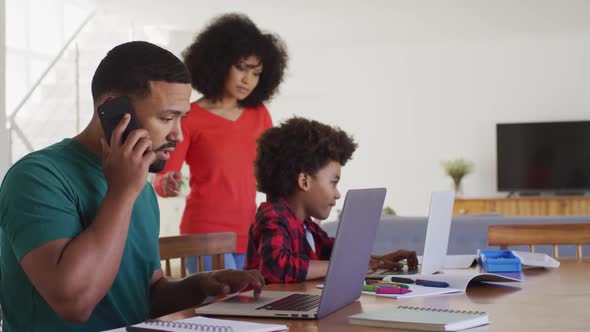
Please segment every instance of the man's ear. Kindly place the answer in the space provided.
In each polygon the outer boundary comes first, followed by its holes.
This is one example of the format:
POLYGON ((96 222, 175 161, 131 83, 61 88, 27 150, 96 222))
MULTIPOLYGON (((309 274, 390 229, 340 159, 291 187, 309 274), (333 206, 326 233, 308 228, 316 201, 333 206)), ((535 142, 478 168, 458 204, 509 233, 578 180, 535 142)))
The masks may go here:
POLYGON ((310 187, 310 177, 307 173, 301 172, 299 172, 297 180, 298 188, 303 191, 308 191, 310 187))

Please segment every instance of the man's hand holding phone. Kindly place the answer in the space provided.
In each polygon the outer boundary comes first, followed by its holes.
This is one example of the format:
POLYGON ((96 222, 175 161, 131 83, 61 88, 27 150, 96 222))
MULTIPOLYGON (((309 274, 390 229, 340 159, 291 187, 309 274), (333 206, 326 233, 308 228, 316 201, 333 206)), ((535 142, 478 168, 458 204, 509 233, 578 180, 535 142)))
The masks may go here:
POLYGON ((156 160, 156 155, 152 150, 152 142, 146 129, 137 129, 130 132, 127 138, 123 141, 123 133, 129 124, 131 118, 130 114, 125 114, 122 119, 113 131, 111 137, 101 139, 102 150, 103 170, 108 186, 108 190, 126 196, 135 200, 146 184, 149 166, 156 160), (110 139, 110 147, 106 140, 106 139, 110 139))

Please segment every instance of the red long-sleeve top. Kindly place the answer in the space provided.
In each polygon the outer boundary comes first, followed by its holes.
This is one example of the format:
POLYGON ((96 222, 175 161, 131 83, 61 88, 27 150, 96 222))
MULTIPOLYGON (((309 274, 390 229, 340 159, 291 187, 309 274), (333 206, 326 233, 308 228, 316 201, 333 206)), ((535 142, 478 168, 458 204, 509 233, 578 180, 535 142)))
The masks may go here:
POLYGON ((254 162, 256 153, 257 139, 264 131, 272 126, 272 121, 267 109, 264 105, 254 108, 245 108, 240 117, 234 121, 216 115, 202 108, 195 101, 191 106, 191 112, 181 121, 183 141, 177 145, 163 171, 156 176, 154 183, 155 190, 160 196, 164 196, 161 180, 166 173, 172 171, 180 171, 182 164, 186 161, 190 170, 190 193, 186 199, 186 205, 180 225, 180 234, 196 234, 218 232, 235 232, 237 236, 236 253, 246 253, 249 226, 255 221, 256 205, 256 183, 254 175, 254 162))

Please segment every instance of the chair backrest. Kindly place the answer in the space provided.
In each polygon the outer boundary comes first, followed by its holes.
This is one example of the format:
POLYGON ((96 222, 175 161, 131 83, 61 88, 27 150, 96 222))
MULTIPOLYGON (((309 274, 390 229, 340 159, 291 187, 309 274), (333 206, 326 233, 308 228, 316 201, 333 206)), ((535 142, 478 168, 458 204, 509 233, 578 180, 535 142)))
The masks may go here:
POLYGON ((582 259, 582 244, 590 244, 590 224, 506 224, 504 225, 489 225, 487 230, 488 240, 488 245, 493 246, 500 246, 501 249, 506 249, 511 245, 529 245, 530 251, 534 253, 534 246, 543 244, 548 245, 553 245, 553 257, 558 258, 558 245, 563 244, 571 244, 576 245, 576 258, 582 259))
POLYGON ((163 237, 159 238, 160 255, 160 259, 165 261, 165 275, 172 276, 170 259, 180 258, 181 266, 180 277, 186 277, 186 268, 185 257, 198 256, 198 270, 202 272, 203 268, 202 256, 212 256, 212 269, 224 269, 224 254, 229 253, 234 253, 236 249, 236 234, 232 232, 221 232, 215 233, 186 235, 163 237))

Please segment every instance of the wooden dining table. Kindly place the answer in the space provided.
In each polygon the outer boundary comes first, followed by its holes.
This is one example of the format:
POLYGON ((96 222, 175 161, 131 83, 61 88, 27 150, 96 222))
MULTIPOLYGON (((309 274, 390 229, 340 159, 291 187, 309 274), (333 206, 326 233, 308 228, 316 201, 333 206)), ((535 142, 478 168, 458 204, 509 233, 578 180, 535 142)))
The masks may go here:
MULTIPOLYGON (((499 284, 489 283, 471 283, 465 293, 403 299, 397 300, 369 295, 362 295, 358 300, 319 320, 239 317, 219 317, 219 318, 288 325, 291 332, 334 331, 361 331, 365 332, 378 331, 401 331, 403 330, 349 325, 347 318, 351 315, 400 306, 409 306, 487 312, 491 324, 468 330, 469 332, 490 331, 520 331, 524 332, 553 331, 590 331, 590 259, 560 259, 561 267, 554 269, 537 268, 523 270, 523 281, 499 284)), ((316 287, 322 280, 313 280, 295 284, 273 284, 266 286, 264 290, 296 291, 319 294, 321 290, 316 287)), ((188 309, 160 318, 164 320, 176 320, 194 316, 193 309, 188 309)))

